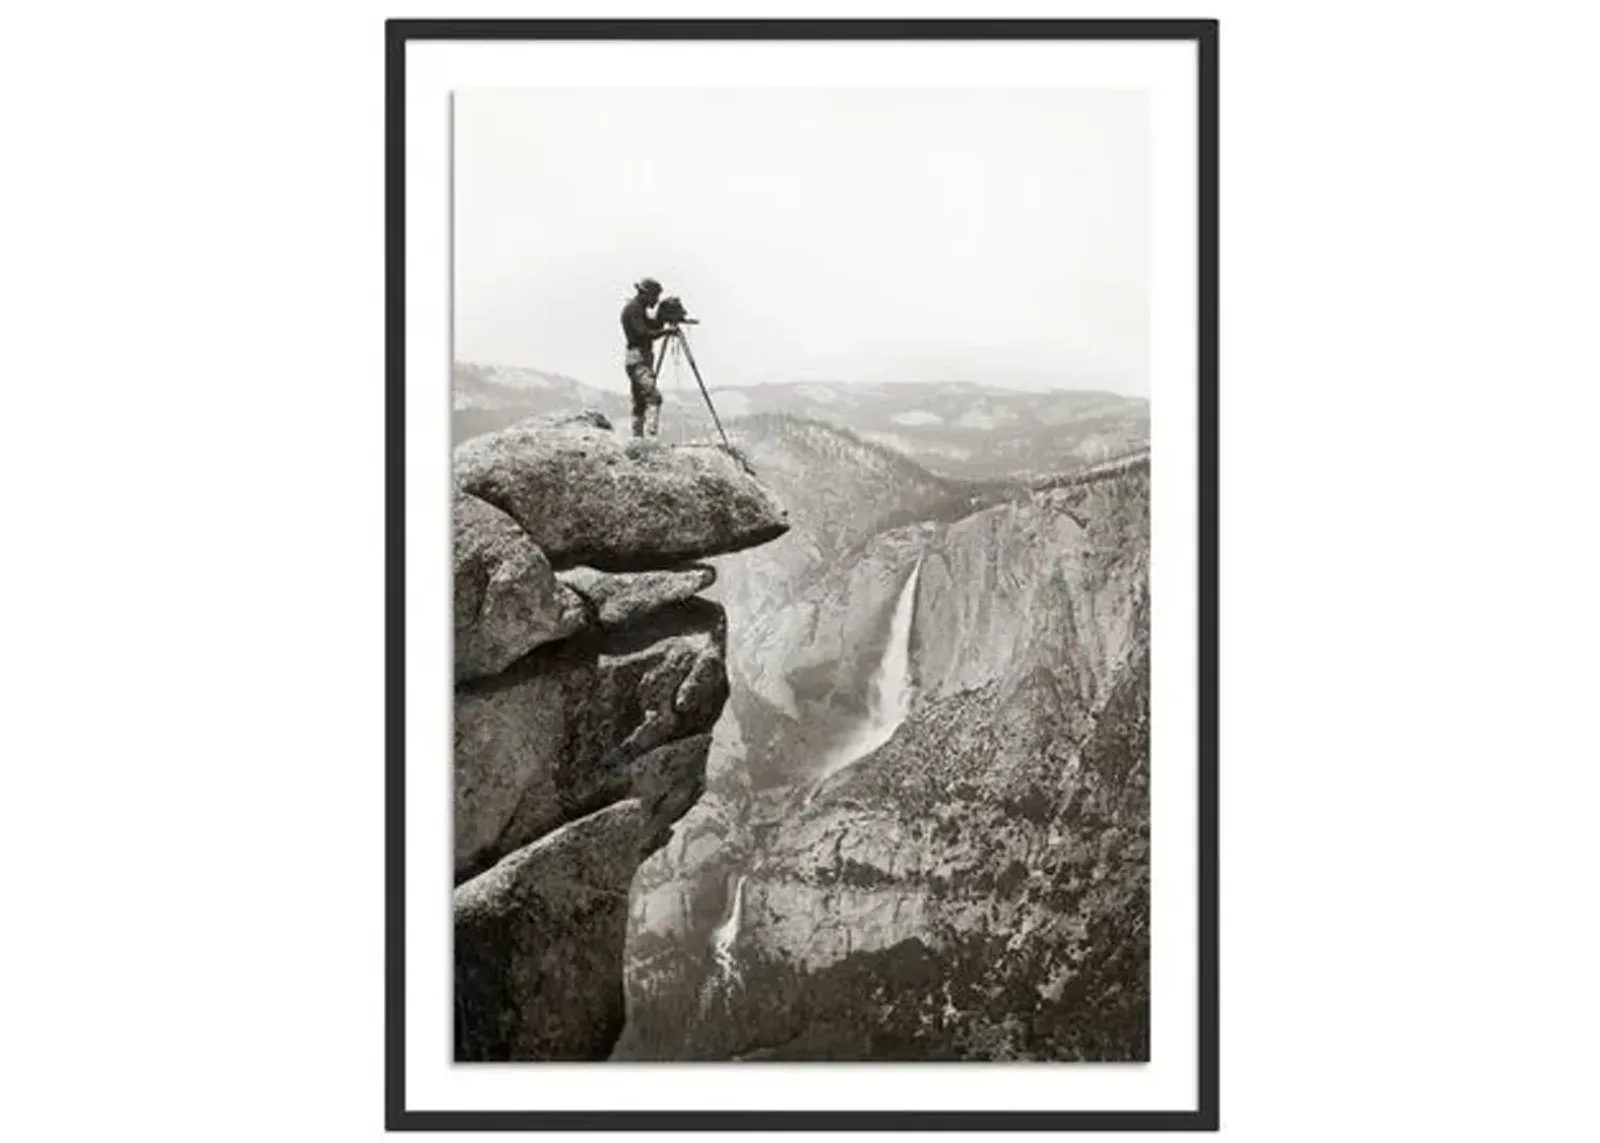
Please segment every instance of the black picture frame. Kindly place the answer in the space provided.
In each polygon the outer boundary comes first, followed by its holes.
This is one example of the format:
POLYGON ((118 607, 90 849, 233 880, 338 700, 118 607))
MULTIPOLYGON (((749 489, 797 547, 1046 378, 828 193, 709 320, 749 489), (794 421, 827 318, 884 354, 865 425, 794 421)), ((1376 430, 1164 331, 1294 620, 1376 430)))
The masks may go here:
POLYGON ((806 20, 572 20, 396 19, 386 22, 386 452, 385 456, 386 792, 385 1108, 387 1130, 524 1131, 650 1130, 1085 1131, 1217 1130, 1219 1121, 1218 864, 1218 21, 1210 19, 1090 20, 806 20), (405 628, 405 246, 406 45, 427 40, 617 40, 1071 40, 1194 41, 1198 52, 1198 429, 1198 721, 1198 1100, 1193 1110, 999 1111, 830 1111, 410 1110, 405 1093, 405 628))

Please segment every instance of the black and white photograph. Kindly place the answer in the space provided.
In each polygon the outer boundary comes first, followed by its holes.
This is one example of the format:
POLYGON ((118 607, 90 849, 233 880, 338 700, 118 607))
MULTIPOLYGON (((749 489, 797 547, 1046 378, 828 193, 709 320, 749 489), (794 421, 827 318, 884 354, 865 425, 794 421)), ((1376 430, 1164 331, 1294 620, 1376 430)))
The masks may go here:
MULTIPOLYGON (((509 1085, 543 1065, 594 1065, 594 1084, 635 1065, 741 1064, 740 1087, 779 1082, 783 1065, 1052 1064, 1055 1075, 1162 1066, 1194 1100, 1200 738, 1194 656, 1200 498, 1196 36, 1147 44, 1158 65, 1176 59, 1180 99, 1139 73, 1138 42, 819 44, 730 44, 542 43, 539 66, 470 69, 434 95, 447 137, 447 314, 449 433, 430 435, 449 477, 449 755, 431 755, 408 735, 406 773, 449 773, 446 853, 408 831, 407 868, 449 867, 448 1067, 509 1085), (1154 947, 1152 851, 1165 841, 1189 923, 1154 947), (1165 1051, 1154 1029, 1153 966, 1162 953, 1190 975, 1168 998, 1165 1051), (1165 743, 1166 834, 1152 815, 1153 742, 1165 743), (815 72, 830 51, 872 50, 824 81, 815 72), (1169 697, 1161 739, 1151 680, 1165 666, 1169 697), (1166 541, 1168 595, 1157 590, 1151 549, 1166 541), (1151 631, 1164 613, 1173 650, 1161 661, 1151 631), (1167 456, 1165 518, 1152 480, 1167 456), (1161 203, 1187 225, 1162 229, 1161 203)), ((900 1072, 925 1089, 938 1071, 900 1072)))
POLYGON ((1137 90, 462 90, 455 94, 455 806, 457 1059, 1140 1060, 1148 1057, 1148 109, 1137 90))

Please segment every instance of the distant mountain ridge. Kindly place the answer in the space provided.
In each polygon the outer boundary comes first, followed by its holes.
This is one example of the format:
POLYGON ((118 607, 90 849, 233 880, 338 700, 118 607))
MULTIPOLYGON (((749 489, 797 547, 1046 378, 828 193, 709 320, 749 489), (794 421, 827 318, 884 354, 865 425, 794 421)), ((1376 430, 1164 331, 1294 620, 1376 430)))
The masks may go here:
MULTIPOLYGON (((1134 450, 1149 443, 1148 401, 1100 390, 1019 391, 966 382, 917 383, 797 382, 755 386, 710 386, 718 412, 730 433, 749 418, 782 415, 829 424, 909 457, 942 477, 1038 479, 1134 450)), ((625 424, 630 401, 619 369, 615 388, 597 388, 565 375, 528 368, 457 362, 454 367, 453 434, 456 443, 529 416, 589 407, 625 424)), ((669 441, 699 440, 716 432, 694 379, 668 369, 660 384, 664 398, 663 433, 669 441)))

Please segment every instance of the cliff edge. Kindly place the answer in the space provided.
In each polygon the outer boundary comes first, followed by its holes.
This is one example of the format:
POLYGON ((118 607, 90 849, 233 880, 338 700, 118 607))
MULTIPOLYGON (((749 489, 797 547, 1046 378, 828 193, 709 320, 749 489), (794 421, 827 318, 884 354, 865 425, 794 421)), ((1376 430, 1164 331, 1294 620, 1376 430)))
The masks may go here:
POLYGON ((457 446, 454 454, 455 782, 455 1059, 462 1061, 606 1058, 624 1023, 623 962, 630 883, 639 864, 662 845, 703 790, 711 732, 728 698, 726 612, 700 594, 716 573, 695 561, 764 544, 788 531, 787 512, 743 464, 720 448, 622 440, 598 412, 533 418, 457 446))

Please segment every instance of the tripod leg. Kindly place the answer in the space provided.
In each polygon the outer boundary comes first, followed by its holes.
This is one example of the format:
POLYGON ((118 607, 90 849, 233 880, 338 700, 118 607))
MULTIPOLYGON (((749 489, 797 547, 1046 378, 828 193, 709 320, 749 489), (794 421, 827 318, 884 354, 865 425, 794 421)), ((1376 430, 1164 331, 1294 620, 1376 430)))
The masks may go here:
POLYGON ((731 449, 731 445, 724 430, 700 373, 698 367, 688 343, 687 337, 680 333, 678 337, 680 347, 688 362, 725 446, 731 449))
POLYGON ((655 384, 652 403, 647 407, 645 434, 651 437, 658 437, 662 399, 661 387, 667 361, 678 349, 677 341, 679 335, 674 331, 662 339, 661 350, 654 378, 655 384))

